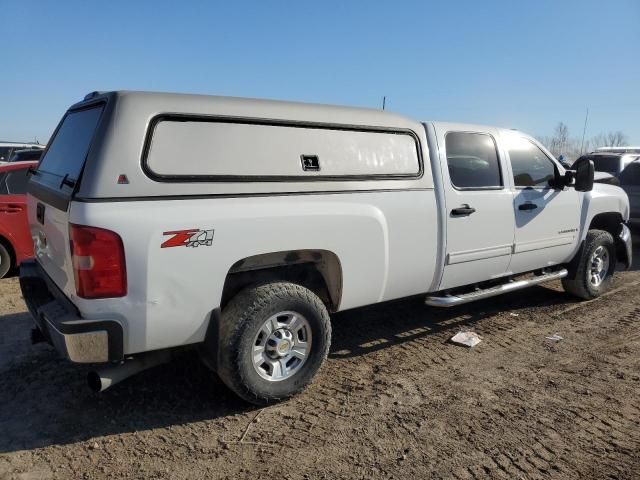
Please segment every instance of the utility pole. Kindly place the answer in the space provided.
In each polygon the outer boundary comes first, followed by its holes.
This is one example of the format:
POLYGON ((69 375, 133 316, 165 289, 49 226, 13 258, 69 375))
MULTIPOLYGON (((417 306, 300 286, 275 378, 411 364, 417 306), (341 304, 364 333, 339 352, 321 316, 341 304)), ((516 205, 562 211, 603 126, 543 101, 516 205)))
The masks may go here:
POLYGON ((386 96, 383 96, 382 109, 383 110, 385 110, 386 102, 386 96))
POLYGON ((586 130, 588 118, 589 110, 587 106, 586 112, 584 125, 582 139, 580 152, 580 156, 582 156, 583 152, 584 143, 586 130))

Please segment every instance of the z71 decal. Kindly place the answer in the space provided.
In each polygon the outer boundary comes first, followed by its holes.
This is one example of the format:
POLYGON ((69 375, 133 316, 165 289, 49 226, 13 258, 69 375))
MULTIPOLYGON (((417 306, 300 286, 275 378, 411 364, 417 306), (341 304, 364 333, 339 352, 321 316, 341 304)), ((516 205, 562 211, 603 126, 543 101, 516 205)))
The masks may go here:
POLYGON ((213 240, 214 232, 213 228, 209 230, 193 229, 163 232, 163 235, 168 236, 168 235, 172 236, 161 244, 161 248, 178 247, 184 246, 188 247, 211 246, 213 240))

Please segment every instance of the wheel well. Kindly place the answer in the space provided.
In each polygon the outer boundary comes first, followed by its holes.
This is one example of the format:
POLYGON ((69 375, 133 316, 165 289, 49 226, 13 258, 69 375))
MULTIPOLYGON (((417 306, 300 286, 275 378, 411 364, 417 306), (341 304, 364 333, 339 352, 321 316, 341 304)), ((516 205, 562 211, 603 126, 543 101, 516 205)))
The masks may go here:
POLYGON ((592 220, 589 229, 594 229, 603 230, 609 232, 614 239, 616 247, 616 254, 617 260, 627 263, 629 260, 626 253, 624 243, 620 241, 618 237, 621 231, 621 225, 623 221, 621 214, 614 212, 608 212, 596 215, 592 220))
POLYGON ((342 275, 341 266, 337 256, 332 252, 324 250, 297 250, 293 251, 276 252, 251 256, 238 261, 231 267, 226 277, 221 302, 222 309, 232 297, 242 289, 250 285, 272 281, 289 281, 306 287, 318 295, 330 311, 335 311, 339 308, 342 288, 342 275))
POLYGON ((5 238, 6 237, 0 236, 0 244, 2 244, 7 250, 11 258, 11 267, 12 269, 16 267, 16 253, 10 241, 5 238))
POLYGON ((623 220, 621 214, 616 212, 608 212, 606 213, 601 213, 594 216, 589 226, 589 230, 594 229, 604 230, 608 232, 615 238, 619 234, 620 230, 620 226, 623 220))

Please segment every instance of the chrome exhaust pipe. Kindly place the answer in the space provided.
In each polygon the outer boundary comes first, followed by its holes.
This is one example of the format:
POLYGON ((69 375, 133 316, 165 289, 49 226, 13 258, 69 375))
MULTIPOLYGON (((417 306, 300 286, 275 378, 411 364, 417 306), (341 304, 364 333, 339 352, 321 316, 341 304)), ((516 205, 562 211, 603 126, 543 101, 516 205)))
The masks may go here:
POLYGON ((116 384, 140 372, 159 365, 166 363, 170 360, 170 352, 167 350, 158 350, 160 351, 150 352, 126 359, 117 365, 107 367, 89 372, 87 378, 89 387, 96 392, 102 392, 116 384))

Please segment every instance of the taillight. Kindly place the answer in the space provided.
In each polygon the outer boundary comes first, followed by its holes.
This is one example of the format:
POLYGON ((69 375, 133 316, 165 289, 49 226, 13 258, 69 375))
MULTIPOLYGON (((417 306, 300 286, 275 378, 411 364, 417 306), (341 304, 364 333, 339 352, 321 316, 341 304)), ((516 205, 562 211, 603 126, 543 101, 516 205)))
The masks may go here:
POLYGON ((83 298, 92 299, 126 296, 127 292, 126 269, 123 245, 120 236, 116 233, 105 229, 71 224, 70 229, 70 244, 77 295, 83 298))

